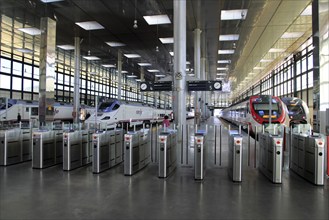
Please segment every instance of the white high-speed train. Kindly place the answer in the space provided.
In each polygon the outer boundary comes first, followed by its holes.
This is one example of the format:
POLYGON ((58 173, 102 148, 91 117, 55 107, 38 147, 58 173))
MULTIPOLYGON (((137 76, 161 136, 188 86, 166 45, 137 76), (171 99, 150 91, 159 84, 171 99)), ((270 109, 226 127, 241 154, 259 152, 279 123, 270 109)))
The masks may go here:
POLYGON ((298 124, 310 124, 309 109, 307 105, 306 102, 299 98, 295 97, 282 97, 281 99, 286 106, 287 108, 289 120, 289 126, 292 126, 298 124))
MULTIPOLYGON (((12 99, 4 98, 0 98, 0 121, 16 121, 18 113, 20 113, 22 121, 27 121, 31 119, 38 119, 38 101, 31 101, 12 99)), ((72 111, 73 113, 73 105, 71 104, 58 103, 54 103, 54 121, 68 121, 72 122, 73 120, 72 111)), ((96 109, 81 104, 81 108, 86 109, 86 114, 90 115, 94 113, 96 109)))
POLYGON ((227 108, 223 109, 221 117, 226 120, 238 125, 243 124, 248 125, 250 130, 251 135, 254 135, 254 130, 255 126, 261 126, 269 123, 271 117, 271 124, 282 124, 288 126, 289 122, 289 118, 287 118, 287 114, 286 109, 283 103, 279 98, 275 96, 263 95, 255 95, 257 96, 252 96, 238 103, 234 104, 227 108))
POLYGON ((161 122, 166 114, 172 121, 173 117, 173 113, 172 110, 158 109, 154 107, 149 105, 136 102, 120 101, 116 99, 110 99, 99 104, 97 110, 97 116, 95 113, 90 116, 85 122, 85 123, 106 125, 104 126, 109 127, 113 125, 123 123, 128 123, 131 125, 136 124, 161 122))

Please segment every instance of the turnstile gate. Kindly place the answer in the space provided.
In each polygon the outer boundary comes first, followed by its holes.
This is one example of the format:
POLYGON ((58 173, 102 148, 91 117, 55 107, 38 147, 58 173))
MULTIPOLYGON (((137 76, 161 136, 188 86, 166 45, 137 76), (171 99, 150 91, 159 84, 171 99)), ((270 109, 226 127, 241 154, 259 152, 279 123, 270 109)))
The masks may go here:
POLYGON ((123 130, 121 129, 119 130, 103 131, 99 131, 93 134, 93 152, 92 173, 99 173, 116 165, 123 161, 123 130))
POLYGON ((260 152, 259 165, 260 171, 274 183, 282 183, 282 170, 283 148, 283 139, 281 136, 269 134, 270 133, 260 133, 258 134, 259 140, 260 152))
POLYGON ((92 159, 91 140, 92 132, 91 132, 87 130, 78 130, 76 131, 72 131, 64 132, 63 135, 63 170, 68 171, 88 164, 91 163, 92 159))
POLYGON ((177 142, 177 131, 173 130, 172 131, 162 132, 159 135, 159 140, 158 138, 159 144, 159 158, 158 173, 158 177, 165 178, 176 168, 176 162, 177 156, 176 152, 177 142))
POLYGON ((203 180, 206 166, 205 165, 205 149, 206 137, 206 133, 204 132, 199 132, 195 133, 194 155, 194 171, 195 169, 194 176, 195 180, 203 180))
POLYGON ((324 185, 324 175, 325 145, 325 141, 323 137, 319 136, 312 136, 304 134, 293 134, 292 136, 291 155, 290 153, 291 158, 290 169, 291 169, 298 174, 311 182, 316 185, 324 185))
POLYGON ((151 140, 150 137, 150 130, 148 129, 142 129, 142 130, 135 132, 130 132, 126 134, 125 133, 124 142, 125 149, 124 158, 124 174, 127 175, 132 175, 137 172, 148 164, 149 164, 151 160, 150 147, 151 140))
POLYGON ((242 180, 242 165, 243 151, 243 147, 242 143, 243 141, 243 137, 239 134, 230 134, 229 139, 229 151, 228 149, 229 155, 228 172, 233 181, 237 182, 241 182, 242 180))
POLYGON ((22 137, 22 133, 21 129, 16 128, 18 129, 0 130, 0 165, 6 166, 9 165, 21 162, 23 161, 22 137))
POLYGON ((63 130, 41 130, 33 132, 32 139, 33 144, 32 147, 33 156, 32 159, 32 168, 37 168, 41 169, 49 167, 63 162, 63 130))

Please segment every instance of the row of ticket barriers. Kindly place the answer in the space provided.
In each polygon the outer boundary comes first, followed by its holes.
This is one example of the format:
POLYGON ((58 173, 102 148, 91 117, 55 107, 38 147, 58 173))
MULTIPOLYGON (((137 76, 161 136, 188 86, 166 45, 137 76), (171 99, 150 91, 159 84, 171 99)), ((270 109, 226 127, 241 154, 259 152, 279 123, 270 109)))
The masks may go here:
MULTIPOLYGON (((0 165, 5 166, 31 160, 33 168, 42 169, 59 164, 63 164, 63 170, 69 171, 92 163, 92 173, 99 173, 124 162, 124 175, 133 175, 151 162, 151 134, 150 129, 143 129, 124 134, 123 129, 102 131, 82 130, 37 130, 16 128, 14 129, 0 130, 0 165)), ((290 139, 289 166, 294 172, 317 185, 323 185, 325 177, 325 139, 320 135, 309 135, 305 133, 293 133, 290 139)), ((284 137, 264 132, 260 132, 258 136, 259 147, 258 160, 258 167, 261 172, 274 183, 282 183, 282 173, 284 149, 284 137)), ((177 149, 178 131, 168 129, 159 131, 157 140, 158 156, 158 177, 166 178, 174 171, 177 165, 177 149)), ((228 172, 233 182, 241 182, 243 174, 243 136, 237 131, 229 131, 228 160, 228 172)), ((203 181, 205 174, 207 155, 207 132, 200 130, 194 133, 194 179, 203 181)))

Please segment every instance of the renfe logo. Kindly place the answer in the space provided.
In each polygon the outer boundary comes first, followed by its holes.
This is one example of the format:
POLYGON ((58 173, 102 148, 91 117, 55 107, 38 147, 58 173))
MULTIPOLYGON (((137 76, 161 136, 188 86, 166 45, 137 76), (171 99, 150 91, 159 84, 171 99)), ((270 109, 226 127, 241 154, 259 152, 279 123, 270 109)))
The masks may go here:
POLYGON ((141 115, 142 115, 142 110, 140 109, 141 110, 136 110, 136 114, 141 115))

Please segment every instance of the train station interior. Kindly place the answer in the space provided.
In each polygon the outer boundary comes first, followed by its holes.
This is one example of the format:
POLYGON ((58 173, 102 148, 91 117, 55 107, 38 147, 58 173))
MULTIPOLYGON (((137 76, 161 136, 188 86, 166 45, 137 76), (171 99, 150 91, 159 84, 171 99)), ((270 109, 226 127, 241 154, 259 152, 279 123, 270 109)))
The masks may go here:
POLYGON ((329 0, 0 0, 0 219, 329 219, 329 0))

